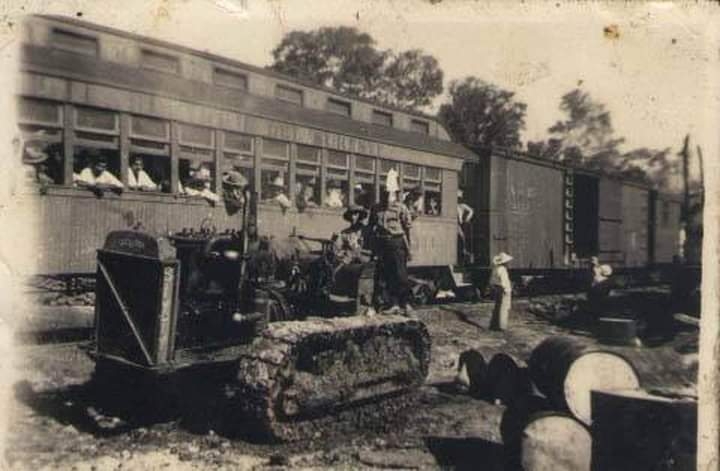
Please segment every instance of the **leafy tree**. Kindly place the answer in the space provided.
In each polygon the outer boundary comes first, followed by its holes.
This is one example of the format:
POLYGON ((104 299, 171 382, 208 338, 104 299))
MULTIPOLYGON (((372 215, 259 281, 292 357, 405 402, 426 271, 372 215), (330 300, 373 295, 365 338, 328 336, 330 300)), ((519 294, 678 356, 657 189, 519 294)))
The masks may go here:
POLYGON ((378 72, 385 62, 385 53, 375 49, 375 42, 370 35, 349 27, 325 27, 314 31, 295 31, 288 33, 272 52, 274 63, 270 66, 273 70, 333 88, 343 92, 355 92, 372 87, 378 80, 378 72))
POLYGON ((580 165, 600 170, 615 170, 620 158, 619 145, 623 143, 624 139, 615 137, 609 113, 602 104, 593 101, 588 94, 578 89, 574 89, 561 98, 560 108, 566 115, 566 119, 557 122, 548 129, 550 136, 548 143, 536 142, 528 143, 528 151, 537 152, 539 157, 554 160, 562 160, 572 164, 580 165))
POLYGON ((443 92, 443 72, 439 67, 438 61, 431 55, 424 54, 422 50, 414 49, 395 54, 388 54, 388 59, 382 73, 381 85, 378 89, 375 97, 384 102, 397 106, 409 108, 417 108, 430 105, 433 98, 443 92))
POLYGON ((526 104, 514 101, 514 92, 508 91, 475 77, 467 77, 460 81, 453 81, 449 88, 450 102, 442 105, 439 110, 438 116, 456 140, 472 148, 496 146, 508 148, 519 148, 521 144, 520 139, 520 132, 525 126, 526 104))
POLYGON ((429 105, 433 99, 442 92, 443 73, 435 58, 416 49, 397 53, 390 50, 378 50, 372 37, 351 27, 326 27, 311 31, 295 31, 288 33, 272 52, 274 61, 270 68, 282 73, 333 88, 343 93, 378 100, 388 104, 410 108, 416 108, 429 105))

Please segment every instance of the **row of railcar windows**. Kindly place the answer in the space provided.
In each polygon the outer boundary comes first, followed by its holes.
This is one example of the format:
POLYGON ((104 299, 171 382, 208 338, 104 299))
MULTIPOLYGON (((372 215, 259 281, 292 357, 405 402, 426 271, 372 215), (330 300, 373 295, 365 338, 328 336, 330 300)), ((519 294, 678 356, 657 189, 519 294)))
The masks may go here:
MULTIPOLYGON (((75 53, 98 57, 100 49, 99 39, 91 34, 84 34, 59 28, 53 28, 51 34, 51 41, 52 47, 75 53)), ((157 50, 145 46, 140 48, 140 66, 143 68, 173 74, 181 74, 181 63, 179 57, 163 51, 157 50)), ((248 91, 248 76, 244 73, 226 66, 220 66, 214 65, 212 71, 212 80, 216 85, 244 91, 248 91)), ((278 82, 273 90, 276 99, 299 106, 304 106, 304 92, 302 88, 289 86, 278 82)), ((325 107, 326 111, 352 118, 352 102, 332 97, 327 97, 325 107)), ((371 122, 379 126, 394 127, 393 113, 376 109, 372 111, 371 122)), ((411 119, 409 130, 416 133, 429 134, 429 122, 421 119, 411 119)))
MULTIPOLYGON (((345 208, 350 201, 368 207, 376 201, 384 186, 385 177, 392 168, 401 173, 403 189, 409 192, 414 189, 415 200, 408 201, 419 215, 440 216, 442 175, 441 169, 356 155, 329 149, 324 153, 320 147, 297 144, 294 162, 295 177, 292 189, 290 179, 290 146, 288 142, 265 138, 261 139, 259 185, 255 185, 255 140, 253 136, 231 131, 214 132, 211 128, 179 123, 177 127, 178 173, 178 188, 171 188, 171 127, 169 121, 151 117, 130 115, 126 138, 129 143, 128 173, 125 179, 127 189, 168 193, 193 194, 214 189, 218 171, 215 167, 215 155, 218 145, 222 147, 220 175, 233 170, 241 173, 250 186, 259 192, 263 200, 277 199, 281 194, 289 204, 303 209, 316 207, 345 208), (376 189, 376 171, 379 175, 380 186, 376 189)), ((77 185, 97 161, 104 161, 108 180, 122 181, 120 149, 121 129, 119 114, 109 110, 74 106, 70 109, 73 141, 72 179, 77 185)), ((37 165, 38 179, 44 183, 61 184, 66 181, 63 136, 63 106, 54 102, 23 98, 20 103, 20 126, 26 145, 43 152, 48 157, 37 165)))

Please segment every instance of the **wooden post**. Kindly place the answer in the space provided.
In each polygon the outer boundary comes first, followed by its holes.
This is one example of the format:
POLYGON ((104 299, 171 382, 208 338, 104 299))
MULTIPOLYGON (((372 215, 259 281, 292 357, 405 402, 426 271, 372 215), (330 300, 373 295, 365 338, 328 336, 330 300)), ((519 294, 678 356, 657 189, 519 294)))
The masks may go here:
POLYGON ((708 263, 704 263, 702 269, 702 297, 700 327, 698 386, 699 405, 698 410, 698 470, 714 470, 720 468, 720 308, 718 304, 720 289, 720 266, 717 262, 720 251, 718 242, 720 223, 720 175, 716 169, 706 173, 707 183, 704 188, 709 192, 706 196, 703 218, 704 233, 702 251, 704 258, 708 263))
POLYGON ((65 104, 63 107, 63 151, 64 155, 63 174, 63 184, 67 186, 73 186, 74 161, 74 143, 75 139, 74 130, 74 122, 73 118, 74 110, 73 106, 69 104, 65 104))
POLYGON ((682 151, 680 153, 682 160, 683 188, 683 202, 682 219, 687 225, 689 214, 689 156, 689 134, 685 137, 682 151))
POLYGON ((211 131, 214 135, 214 142, 215 146, 214 153, 215 175, 213 191, 218 195, 222 196, 222 175, 224 170, 222 166, 224 158, 223 154, 224 140, 224 136, 220 130, 211 131))
POLYGON ((321 152, 321 157, 320 180, 320 200, 319 205, 324 208, 326 201, 327 171, 327 167, 328 159, 329 152, 327 148, 323 148, 321 152))
POLYGON ((178 193, 180 180, 179 169, 180 146, 179 143, 179 126, 177 122, 173 121, 171 122, 170 143, 170 175, 171 193, 178 193))
POLYGON ((120 180, 127 188, 128 182, 128 172, 130 156, 130 139, 129 135, 130 129, 130 115, 126 113, 120 113, 120 136, 119 140, 120 162, 120 180))
POLYGON ((294 207, 297 201, 296 182, 296 173, 297 147, 297 143, 289 143, 288 177, 288 196, 294 207))
POLYGON ((261 158, 263 150, 263 141, 261 137, 255 137, 254 144, 253 176, 255 192, 259 201, 263 198, 262 191, 261 164, 261 158))

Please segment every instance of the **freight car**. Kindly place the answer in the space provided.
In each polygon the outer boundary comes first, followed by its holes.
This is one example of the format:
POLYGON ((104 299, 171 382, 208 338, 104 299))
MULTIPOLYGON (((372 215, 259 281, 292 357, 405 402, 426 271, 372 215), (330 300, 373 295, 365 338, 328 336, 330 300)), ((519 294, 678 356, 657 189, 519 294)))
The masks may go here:
POLYGON ((554 284, 582 280, 575 271, 585 269, 591 256, 598 256, 602 262, 609 263, 627 278, 646 278, 651 268, 660 276, 675 260, 678 249, 681 201, 674 195, 664 194, 645 186, 554 162, 536 159, 524 153, 494 148, 490 150, 478 150, 479 160, 466 163, 463 168, 460 186, 467 200, 476 210, 468 245, 478 266, 468 268, 481 283, 493 254, 504 251, 514 255, 513 272, 516 279, 524 275, 553 279, 554 284))
POLYGON ((242 173, 259 197, 258 224, 267 234, 282 237, 294 232, 325 239, 344 226, 342 206, 352 202, 369 205, 378 200, 386 175, 392 168, 399 172, 402 187, 422 189, 425 205, 414 227, 414 266, 448 266, 456 261, 456 198, 458 174, 463 162, 475 158, 473 153, 452 141, 443 127, 432 117, 380 105, 219 56, 69 18, 53 16, 31 16, 24 25, 20 66, 19 125, 25 140, 41 141, 50 157, 45 166, 52 183, 30 189, 24 196, 29 211, 37 213, 43 237, 38 239, 35 273, 48 275, 94 272, 94 251, 111 231, 141 225, 144 230, 163 235, 203 224, 221 229, 238 227, 238 217, 221 202, 213 206, 203 198, 189 197, 180 191, 192 169, 204 164, 211 175, 210 191, 222 195, 221 175, 232 169, 242 173), (127 187, 122 194, 105 193, 100 197, 74 184, 75 176, 89 164, 88 154, 95 152, 107 158, 108 170, 127 187), (148 174, 159 185, 157 191, 132 191, 127 188, 130 164, 140 157, 148 174), (284 208, 269 198, 272 184, 280 184, 292 207, 284 208), (294 204, 301 191, 305 196, 302 209, 294 204))

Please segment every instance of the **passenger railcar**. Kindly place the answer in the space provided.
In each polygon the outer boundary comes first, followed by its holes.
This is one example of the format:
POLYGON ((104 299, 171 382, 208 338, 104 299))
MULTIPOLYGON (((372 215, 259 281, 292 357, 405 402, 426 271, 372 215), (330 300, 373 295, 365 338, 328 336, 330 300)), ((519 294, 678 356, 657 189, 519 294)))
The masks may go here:
POLYGON ((137 225, 161 234, 203 224, 221 229, 239 227, 239 218, 221 204, 213 206, 205 200, 179 193, 191 168, 204 163, 211 172, 213 192, 222 194, 221 175, 232 168, 243 173, 259 196, 258 223, 261 233, 280 237, 294 232, 314 237, 327 237, 344 227, 342 207, 328 207, 330 188, 340 192, 345 205, 349 200, 368 205, 377 200, 389 169, 398 170, 403 188, 422 188, 426 207, 415 223, 413 265, 447 265, 456 262, 456 197, 459 171, 464 161, 475 159, 474 153, 451 141, 447 131, 432 117, 375 104, 216 55, 64 17, 32 15, 24 24, 20 70, 19 125, 25 139, 42 140, 50 157, 45 168, 54 183, 30 190, 23 198, 29 210, 36 212, 41 227, 35 272, 39 274, 93 273, 95 253, 109 231, 137 225), (108 160, 108 170, 126 185, 124 193, 98 195, 73 185, 75 175, 90 163, 86 157, 91 149, 108 160), (285 211, 277 204, 263 201, 271 183, 281 183, 292 202, 298 192, 307 191, 311 205, 302 211, 295 206, 285 211), (127 190, 129 167, 134 158, 141 158, 150 177, 159 184, 157 192, 127 190))

